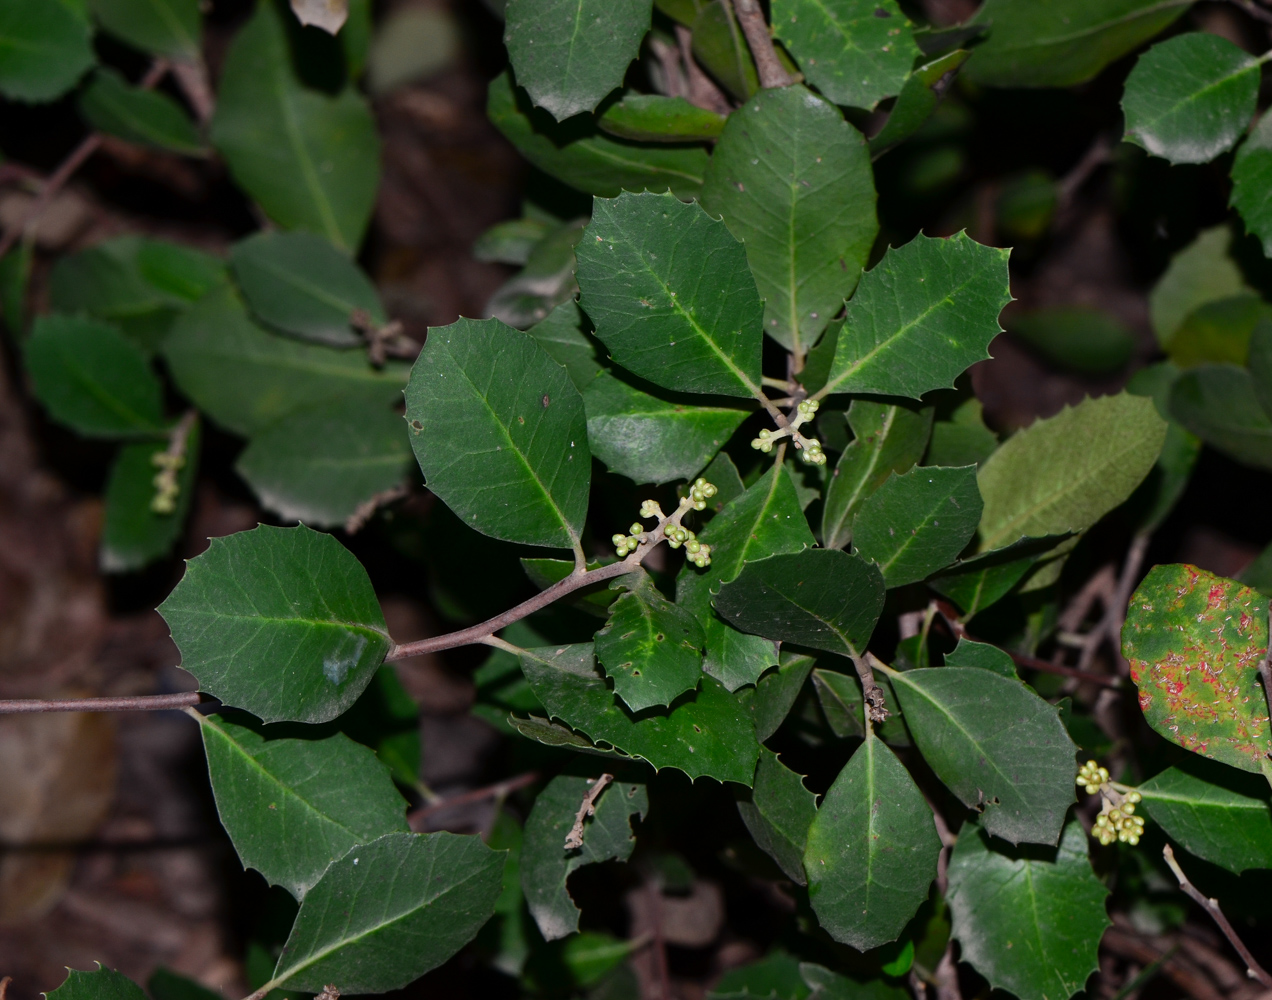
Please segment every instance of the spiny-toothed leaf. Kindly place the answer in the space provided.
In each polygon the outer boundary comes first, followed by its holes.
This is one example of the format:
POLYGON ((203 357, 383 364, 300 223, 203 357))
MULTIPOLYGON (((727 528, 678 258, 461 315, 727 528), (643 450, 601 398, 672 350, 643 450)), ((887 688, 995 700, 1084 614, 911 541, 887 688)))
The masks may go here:
POLYGON ((896 939, 924 901, 937 871, 937 859, 942 847, 928 803, 901 762, 879 738, 869 733, 831 786, 809 830, 804 866, 808 874, 810 901, 821 926, 837 940, 864 951, 896 939))
POLYGON ((188 561, 185 576, 159 608, 180 651, 182 667, 197 678, 201 688, 230 706, 245 709, 264 721, 326 722, 345 712, 365 689, 392 644, 366 569, 335 538, 304 527, 286 528, 264 526, 211 541, 208 551, 188 561))
POLYGON ((86 121, 96 130, 128 142, 156 149, 194 156, 204 155, 206 148, 194 124, 183 109, 174 99, 163 93, 130 85, 118 71, 104 67, 98 69, 78 99, 80 110, 86 121))
POLYGON ((1076 818, 1066 825, 1058 847, 1024 846, 1013 849, 974 824, 964 825, 950 858, 948 898, 953 918, 952 933, 961 946, 961 955, 996 988, 1010 991, 1022 1000, 1056 1000, 1081 991, 1098 966, 1097 951, 1103 932, 1110 923, 1104 907, 1109 891, 1092 870, 1088 857, 1087 838, 1076 818))
POLYGON ((592 218, 576 251, 582 307, 595 324, 597 337, 609 348, 613 360, 640 377, 674 391, 753 397, 759 393, 762 307, 743 247, 730 233, 723 222, 712 218, 696 203, 683 203, 670 194, 624 194, 615 199, 595 199, 592 218))
POLYGON ((749 410, 695 405, 685 397, 659 398, 607 373, 601 373, 588 384, 583 394, 591 452, 611 471, 639 483, 659 484, 691 478, 703 468, 749 414, 749 410))
POLYGON ((677 579, 677 602, 692 611, 703 625, 707 637, 703 671, 733 690, 756 681, 765 669, 779 662, 773 641, 737 631, 712 611, 711 598, 723 583, 735 578, 746 562, 785 552, 797 552, 815 544, 788 471, 775 465, 765 475, 718 513, 699 535, 699 540, 712 546, 712 563, 703 571, 686 563, 677 579))
POLYGON ((836 104, 871 109, 882 99, 900 92, 920 51, 913 40, 912 27, 894 0, 774 0, 772 15, 773 30, 795 57, 808 80, 836 104))
POLYGON ((877 231, 874 181, 862 134, 845 122, 838 108, 799 85, 759 93, 730 117, 708 167, 701 198, 704 209, 722 217, 731 232, 742 241, 764 308, 764 331, 799 357, 806 353, 855 287, 877 231))
POLYGON ((1001 331, 997 316, 1010 299, 1007 268, 1008 250, 980 245, 963 233, 942 240, 920 234, 903 247, 889 249, 882 260, 864 275, 849 305, 826 385, 817 393, 864 393, 919 398, 933 389, 953 387, 954 380, 971 364, 989 357, 988 345, 1001 331))
POLYGON ((1214 765, 1203 769, 1190 766, 1187 771, 1175 767, 1169 768, 1140 785, 1138 790, 1143 798, 1142 811, 1177 843, 1196 856, 1238 874, 1248 869, 1272 869, 1272 815, 1266 782, 1214 765))
POLYGON ((281 738, 267 740, 257 732, 218 716, 199 718, 213 793, 221 821, 245 867, 257 869, 269 883, 282 886, 301 900, 331 863, 355 846, 394 832, 407 832, 404 801, 395 788, 388 770, 370 750, 341 733, 319 740, 281 738))
POLYGON ((519 84, 527 90, 535 105, 547 109, 558 121, 592 109, 611 92, 621 86, 629 64, 637 57, 641 41, 650 28, 652 0, 509 0, 504 12, 505 22, 504 42, 519 84))
POLYGON ((91 971, 82 971, 68 968, 66 978, 57 989, 49 991, 46 995, 51 1000, 145 1000, 145 994, 141 987, 121 973, 98 964, 98 968, 91 971))
POLYGON ((809 883, 804 868, 804 855, 808 840, 809 828, 817 814, 817 797, 804 786, 802 777, 784 765, 776 754, 762 747, 753 786, 749 793, 735 791, 739 813, 757 845, 770 856, 790 879, 800 885, 809 883))
POLYGON ((1055 708, 1021 683, 981 668, 949 666, 893 672, 889 676, 916 746, 937 775, 968 808, 983 810, 980 822, 988 832, 1012 843, 1056 844, 1068 809, 1075 800, 1076 750, 1055 708))
POLYGON ((634 713, 655 706, 668 706, 680 695, 697 687, 701 677, 702 648, 705 640, 701 625, 690 611, 664 598, 647 575, 642 574, 635 580, 622 583, 628 590, 613 604, 608 622, 595 636, 595 654, 613 684, 615 692, 634 713))
POLYGON ((316 994, 328 983, 338 983, 350 993, 380 993, 401 988, 447 960, 472 939, 491 916, 501 891, 505 854, 486 847, 479 837, 443 833, 421 834, 393 833, 354 848, 332 864, 304 899, 269 985, 316 994))
POLYGON ((585 777, 562 774, 554 778, 536 797, 524 829, 521 854, 521 883, 529 908, 544 939, 551 942, 577 931, 580 913, 568 890, 567 881, 572 872, 584 866, 610 860, 627 861, 635 846, 631 820, 643 818, 648 809, 648 792, 643 784, 617 780, 606 786, 595 803, 595 814, 584 821, 582 846, 568 851, 563 845, 594 782, 585 777))
POLYGON ((577 302, 572 298, 553 309, 546 318, 532 326, 527 331, 551 357, 565 368, 577 388, 582 392, 604 369, 599 357, 598 343, 591 335, 591 323, 579 308, 577 302))
POLYGON ((750 786, 760 749, 747 706, 712 678, 704 677, 698 690, 665 713, 645 713, 638 719, 618 702, 596 665, 592 643, 524 650, 519 657, 528 682, 551 716, 584 734, 594 743, 605 744, 629 756, 642 758, 658 769, 673 767, 693 778, 707 776, 750 786))
POLYGON ((1231 148, 1249 124, 1255 110, 1260 78, 1259 61, 1226 39, 1207 32, 1188 32, 1157 44, 1141 55, 1127 78, 1122 101, 1125 123, 1125 139, 1175 163, 1205 163, 1231 148))
POLYGON ((712 603, 718 612, 741 630, 768 638, 854 657, 864 650, 884 603, 884 582, 876 566, 837 550, 810 549, 796 554, 777 555, 746 564, 736 579, 724 585, 712 603))
POLYGON ((982 503, 976 480, 976 466, 959 468, 922 467, 889 479, 873 494, 864 500, 853 521, 853 549, 858 556, 879 565, 888 589, 921 580, 953 562, 975 533, 981 518, 982 503))
POLYGON ((1260 401, 1260 391, 1266 392, 1267 379, 1259 374, 1231 364, 1205 365, 1182 374, 1171 387, 1169 399, 1170 413, 1186 429, 1217 450, 1243 463, 1264 469, 1272 469, 1272 420, 1260 401))
POLYGON ((904 83, 882 129, 869 140, 869 150, 873 158, 877 158, 889 149, 908 138, 920 129, 933 114, 956 74, 971 53, 965 49, 956 49, 914 69, 904 83))
POLYGON ((1267 698, 1257 670, 1268 645, 1268 601, 1256 591, 1189 565, 1155 565, 1131 597, 1122 634, 1122 648, 1139 691, 1139 704, 1149 725, 1163 737, 1193 752, 1243 770, 1272 775, 1272 739, 1267 698))
POLYGON ((842 452, 826 490, 822 522, 823 545, 828 549, 843 548, 851 540, 853 519, 861 504, 894 473, 905 473, 923 457, 932 424, 933 410, 859 399, 851 404, 846 417, 855 437, 842 452))
POLYGON ((683 97, 670 97, 658 94, 629 94, 621 100, 609 106, 597 120, 598 126, 604 131, 624 139, 643 142, 683 142, 718 138, 723 130, 727 119, 725 115, 693 104, 683 97))
POLYGON ((433 328, 412 370, 406 393, 406 414, 411 443, 430 490, 471 527, 492 537, 526 544, 569 548, 577 545, 587 509, 591 462, 582 397, 565 371, 531 337, 496 320, 460 320, 446 327, 433 328))
POLYGON ((814 665, 814 658, 803 654, 782 653, 779 668, 764 675, 757 683, 751 706, 757 737, 762 742, 767 741, 778 729, 792 708, 814 665))

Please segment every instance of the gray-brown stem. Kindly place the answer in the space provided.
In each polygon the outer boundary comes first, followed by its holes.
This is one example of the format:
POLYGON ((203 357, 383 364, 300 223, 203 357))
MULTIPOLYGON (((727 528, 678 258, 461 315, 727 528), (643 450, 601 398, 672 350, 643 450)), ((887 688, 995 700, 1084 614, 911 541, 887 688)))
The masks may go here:
POLYGON ((794 81, 781 64, 776 53, 772 38, 758 0, 733 0, 735 10, 755 62, 761 88, 778 88, 790 86, 794 81))

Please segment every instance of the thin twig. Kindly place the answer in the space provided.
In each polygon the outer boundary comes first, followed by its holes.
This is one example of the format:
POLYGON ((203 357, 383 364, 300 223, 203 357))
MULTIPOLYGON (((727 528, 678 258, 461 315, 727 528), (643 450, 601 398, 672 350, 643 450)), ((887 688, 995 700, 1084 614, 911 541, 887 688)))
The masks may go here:
POLYGON ((55 700, 29 699, 0 700, 0 715, 13 714, 74 712, 116 712, 173 710, 198 705, 202 696, 197 692, 171 694, 122 697, 100 697, 55 700))
POLYGON ((658 62, 664 78, 667 96, 687 98, 689 90, 678 49, 657 37, 649 39, 650 48, 658 62))
POLYGON ((954 940, 951 940, 947 945, 946 949, 934 973, 937 996, 938 1000, 962 1000, 958 979, 956 963, 953 957, 954 940))
POLYGON ((1206 910, 1246 965, 1248 976, 1268 988, 1272 988, 1272 976, 1255 959, 1222 912, 1216 899, 1206 897, 1190 882, 1175 858, 1171 844, 1166 844, 1163 848, 1163 856, 1179 883, 1181 890, 1206 910))
POLYGON ((871 653, 867 652, 862 656, 853 656, 852 659, 859 678, 862 684, 867 716, 870 722, 881 723, 890 716, 885 706, 883 692, 875 680, 872 668, 880 663, 871 653))
POLYGON ((950 853, 958 838, 956 834, 952 833, 943 816, 931 800, 927 799, 942 847, 938 857, 938 868, 936 884, 941 895, 945 895, 948 885, 948 863, 950 853))
POLYGON ((794 81, 782 66, 777 56, 773 41, 758 0, 733 0, 734 9, 754 59, 761 88, 778 88, 790 86, 794 81))
POLYGON ((5 976, 0 979, 0 1000, 6 1000, 8 987, 12 980, 11 976, 5 976))
POLYGON ((531 771, 486 787, 438 800, 410 812, 407 817, 408 823, 415 830, 430 816, 453 807, 471 804, 493 798, 505 798, 513 792, 536 782, 540 776, 538 772, 531 771))
POLYGON ((386 490, 377 493, 367 500, 360 503, 346 520, 344 527, 347 534, 355 534, 367 524, 378 509, 405 497, 409 494, 409 488, 401 483, 386 490))
POLYGON ((604 773, 592 782, 581 803, 572 827, 564 840, 564 849, 568 851, 583 848, 584 825, 586 819, 595 815, 596 809, 596 802, 607 786, 614 781, 614 776, 608 773, 604 773))

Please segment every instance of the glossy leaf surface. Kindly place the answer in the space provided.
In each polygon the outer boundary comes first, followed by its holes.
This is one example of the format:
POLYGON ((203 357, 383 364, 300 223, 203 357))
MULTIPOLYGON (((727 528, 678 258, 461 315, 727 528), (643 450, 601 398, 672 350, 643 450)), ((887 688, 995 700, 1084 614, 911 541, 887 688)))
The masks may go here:
POLYGON ((116 71, 100 67, 80 96, 80 110, 89 124, 97 130, 128 142, 187 155, 202 155, 205 150, 204 144, 187 114, 175 100, 163 93, 132 86, 116 71))
POLYGON ((91 40, 92 31, 83 5, 45 0, 7 0, 0 8, 0 93, 13 100, 28 102, 50 101, 66 92, 95 61, 91 40))
POLYGON ((658 94, 629 94, 606 109, 596 122, 601 129, 612 135, 629 140, 647 142, 682 142, 717 138, 725 126, 726 116, 693 104, 682 97, 670 97, 658 94))
POLYGON ((767 741, 778 729, 793 706, 813 667, 814 659, 807 655, 786 653, 781 655, 779 667, 763 676, 757 683, 752 705, 752 711, 757 737, 762 742, 767 741))
POLYGON ((1248 869, 1272 869, 1272 810, 1269 803, 1266 783, 1256 779, 1233 781, 1237 776, 1232 771, 1212 774, 1216 781, 1207 780, 1199 775, 1172 766, 1138 787, 1143 799, 1141 809, 1177 843, 1196 856, 1238 874, 1248 869))
POLYGON ((1232 188, 1230 203, 1240 214, 1247 231, 1257 236, 1262 243, 1265 256, 1272 254, 1272 144, 1272 120, 1264 115, 1238 150, 1231 170, 1232 188))
POLYGON ((914 69, 904 83, 882 129, 869 140, 869 151, 876 158, 889 149, 917 132, 930 118, 956 74, 971 53, 964 49, 956 49, 914 69))
POLYGON ((804 786, 802 777, 784 765, 776 754, 762 747, 750 796, 738 795, 738 811, 757 845, 771 857, 791 880, 800 885, 806 885, 808 881, 804 867, 804 855, 808 840, 809 828, 817 814, 817 797, 804 786))
POLYGON ((265 721, 326 722, 345 711, 368 684, 391 645, 383 617, 365 570, 354 556, 333 537, 304 528, 261 527, 213 540, 206 552, 188 562, 185 576, 159 608, 181 653, 183 667, 198 679, 201 687, 230 706, 245 709, 265 721))
POLYGON ((1002 676, 1014 679, 1018 677, 1013 659, 1009 653, 997 647, 987 643, 972 641, 962 636, 954 650, 945 654, 944 658, 946 666, 979 668, 989 670, 1002 676))
POLYGON ((532 326, 527 331, 551 357, 565 368, 578 389, 582 392, 603 369, 598 352, 598 342, 590 335, 591 323, 582 313, 576 301, 572 299, 555 307, 546 318, 532 326))

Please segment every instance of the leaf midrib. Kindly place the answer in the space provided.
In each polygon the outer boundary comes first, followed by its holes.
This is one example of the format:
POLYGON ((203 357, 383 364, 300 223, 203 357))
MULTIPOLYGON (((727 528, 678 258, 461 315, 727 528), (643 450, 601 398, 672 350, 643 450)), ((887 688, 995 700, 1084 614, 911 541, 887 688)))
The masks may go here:
POLYGON ((116 396, 111 394, 79 364, 80 357, 59 345, 58 354, 68 371, 74 374, 76 380, 91 397, 114 415, 128 422, 133 430, 159 433, 162 429, 161 422, 153 421, 137 412, 116 396))
POLYGON ((259 257, 251 262, 261 270, 267 272, 281 283, 301 292, 339 311, 347 318, 359 306, 330 292, 323 286, 307 281, 299 274, 266 258, 259 257))
POLYGON ((1017 53, 1049 46, 1059 45, 1085 38, 1124 24, 1132 23, 1137 20, 1173 7, 1189 5, 1193 0, 1164 0, 1154 6, 1141 8, 1128 12, 1120 17, 1083 28, 1069 34, 1040 38, 1034 38, 1017 45, 1005 45, 995 54, 1017 53))
POLYGON ((342 247, 346 245, 344 238, 334 214, 334 210, 321 185, 313 162, 306 147, 293 103, 289 98, 294 95, 294 90, 288 87, 285 75, 286 67, 278 67, 270 81, 278 106, 289 145, 292 149, 305 184, 318 210, 328 237, 335 244, 342 247))
MULTIPOLYGON (((864 486, 873 476, 885 447, 899 408, 894 406, 889 408, 881 428, 873 438, 878 442, 878 447, 873 449, 864 475, 859 477, 856 485, 842 509, 842 514, 833 524, 833 532, 829 533, 830 537, 838 538, 844 523, 851 514, 855 515, 855 507, 859 500, 864 486)), ((846 544, 851 539, 845 539, 842 544, 846 544)), ((863 441, 859 438, 854 441, 863 441)))
POLYGON ((1162 111, 1139 128, 1133 131, 1140 132, 1158 125, 1166 118, 1176 114, 1188 105, 1194 104, 1213 91, 1231 82, 1244 73, 1253 71, 1257 72, 1259 64, 1253 57, 1249 57, 1247 64, 1206 85, 1200 89, 1192 92, 1162 111))

